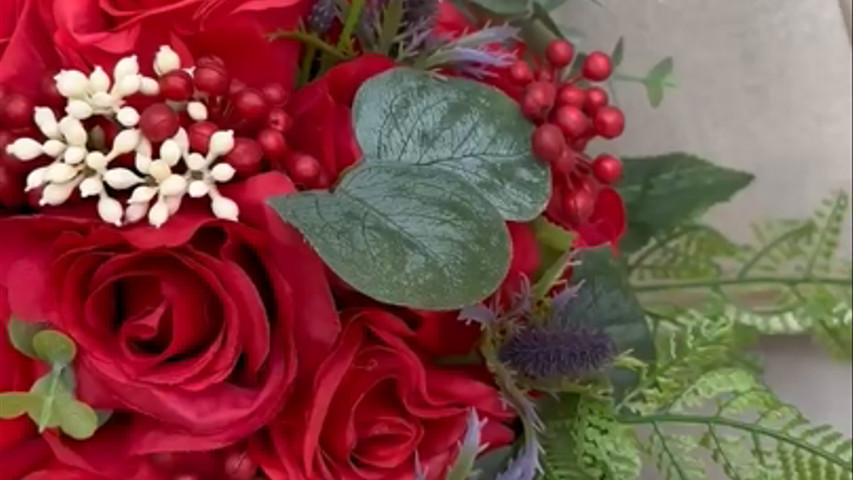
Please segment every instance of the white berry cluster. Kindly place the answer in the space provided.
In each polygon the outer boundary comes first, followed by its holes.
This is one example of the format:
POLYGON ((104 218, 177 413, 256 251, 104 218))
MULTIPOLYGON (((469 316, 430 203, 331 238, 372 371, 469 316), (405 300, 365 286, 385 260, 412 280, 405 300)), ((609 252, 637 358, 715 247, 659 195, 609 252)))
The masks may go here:
MULTIPOLYGON (((237 221, 239 213, 236 203, 220 194, 215 184, 230 181, 236 172, 228 163, 215 163, 234 148, 233 131, 219 131, 212 134, 207 155, 191 152, 187 132, 182 128, 171 138, 164 141, 155 156, 154 147, 138 127, 141 114, 125 103, 125 98, 137 94, 152 96, 159 94, 158 80, 140 74, 136 55, 121 59, 115 66, 112 80, 101 67, 96 67, 88 76, 77 70, 62 70, 55 78, 58 92, 67 99, 64 118, 57 119, 50 107, 36 107, 34 115, 35 123, 47 139, 43 142, 30 138, 20 138, 7 146, 7 153, 25 162, 45 155, 54 159, 51 164, 34 170, 27 176, 26 191, 43 187, 40 205, 54 206, 64 204, 78 187, 82 198, 98 196, 97 212, 102 220, 117 226, 147 219, 152 226, 159 227, 177 212, 185 195, 195 198, 209 196, 215 217, 237 221), (97 127, 87 130, 85 121, 96 116, 105 117, 115 121, 120 128, 110 147, 106 147, 103 131, 97 127), (135 154, 134 170, 109 166, 116 158, 131 153, 135 154), (126 207, 110 195, 111 191, 132 189, 126 207)), ((155 56, 154 69, 158 77, 181 68, 180 58, 171 48, 163 45, 155 56)), ((206 121, 208 113, 204 103, 192 101, 184 105, 172 104, 173 108, 185 108, 194 121, 206 121)))

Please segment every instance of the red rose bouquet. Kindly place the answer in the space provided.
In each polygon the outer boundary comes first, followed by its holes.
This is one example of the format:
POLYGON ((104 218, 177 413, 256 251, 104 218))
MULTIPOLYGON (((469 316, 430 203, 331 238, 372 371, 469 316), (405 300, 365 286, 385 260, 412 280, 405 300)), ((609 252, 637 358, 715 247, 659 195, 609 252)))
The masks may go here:
MULTIPOLYGON (((850 272, 825 252, 840 226, 846 198, 840 197, 814 222, 763 235, 757 248, 737 246, 694 219, 750 182, 751 177, 683 154, 625 160, 604 152, 625 127, 625 116, 608 94, 613 82, 640 80, 654 107, 671 84, 672 60, 664 60, 644 78, 621 73, 622 41, 612 53, 578 51, 547 13, 562 1, 442 0, 4 0, 0 8, 0 459, 0 479, 254 480, 637 479, 645 455, 669 478, 699 478, 705 473, 696 453, 705 450, 733 478, 850 478, 850 444, 827 428, 814 429, 761 385, 741 351, 756 332, 824 326, 823 337, 843 336, 850 328, 850 272), (760 284, 776 293, 770 309, 756 309, 743 290, 760 284), (701 293, 674 307, 672 292, 701 293)), ((850 354, 848 337, 833 347, 844 357, 850 354)))

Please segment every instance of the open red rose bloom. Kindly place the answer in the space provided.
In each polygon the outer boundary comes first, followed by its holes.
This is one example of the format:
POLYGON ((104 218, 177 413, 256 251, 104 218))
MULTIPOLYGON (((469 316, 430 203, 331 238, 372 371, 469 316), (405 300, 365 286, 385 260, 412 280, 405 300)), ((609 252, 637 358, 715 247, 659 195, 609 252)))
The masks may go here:
MULTIPOLYGON (((558 40, 538 57, 512 35, 489 28, 480 46, 459 48, 453 43, 480 28, 445 1, 367 0, 352 26, 338 20, 336 2, 322 0, 3 0, 0 4, 0 321, 0 391, 9 392, 0 422, 0 479, 443 480, 475 435, 474 449, 493 450, 509 444, 521 432, 517 415, 478 352, 481 328, 459 320, 459 309, 488 298, 502 305, 540 271, 542 255, 531 219, 574 233, 574 246, 616 245, 626 225, 623 204, 613 185, 621 174, 621 162, 610 155, 589 159, 583 152, 591 139, 619 136, 625 119, 590 82, 610 75, 608 60, 591 55, 580 74, 559 75, 572 59, 571 44, 558 40), (361 88, 393 71, 414 75, 411 66, 431 71, 416 80, 441 86, 448 77, 507 104, 497 121, 510 119, 523 128, 493 127, 520 135, 520 140, 483 139, 481 145, 517 150, 495 156, 501 162, 524 162, 516 171, 489 162, 488 155, 453 152, 440 160, 449 180, 431 184, 420 173, 394 192, 402 198, 378 207, 365 186, 389 161, 432 154, 466 142, 478 125, 453 125, 471 132, 443 138, 442 129, 383 140, 399 126, 388 120, 375 129, 361 128, 377 109, 361 88), (494 270, 447 273, 461 284, 486 282, 466 303, 442 304, 440 295, 409 301, 361 287, 371 268, 353 262, 370 257, 379 271, 401 272, 401 290, 408 279, 425 291, 434 273, 418 273, 442 251, 467 255, 461 244, 497 251, 494 270), (453 244, 429 243, 445 233, 443 209, 455 215, 468 205, 487 205, 470 216, 496 234, 453 244), (302 210, 287 215, 270 207, 270 199, 313 199, 330 224, 320 233, 305 226, 302 210), (399 27, 409 47, 443 55, 416 57, 376 31, 390 2, 404 7, 399 27), (505 198, 534 191, 529 210, 503 202, 495 188, 476 179, 493 170, 502 183, 527 182, 505 198), (335 227, 376 213, 382 221, 365 220, 349 244, 335 227), (430 232, 413 233, 404 218, 429 211, 430 232), (455 190, 457 197, 430 193, 463 178, 475 186, 455 190), (322 201, 355 199, 324 212, 322 201), (396 241, 387 246, 380 234, 393 227, 396 241), (418 58, 444 58, 424 67, 418 58), (438 210, 420 209, 429 197, 438 210), (433 253, 415 258, 420 246, 433 253)), ((437 104, 417 111, 413 124, 453 113, 437 104)))

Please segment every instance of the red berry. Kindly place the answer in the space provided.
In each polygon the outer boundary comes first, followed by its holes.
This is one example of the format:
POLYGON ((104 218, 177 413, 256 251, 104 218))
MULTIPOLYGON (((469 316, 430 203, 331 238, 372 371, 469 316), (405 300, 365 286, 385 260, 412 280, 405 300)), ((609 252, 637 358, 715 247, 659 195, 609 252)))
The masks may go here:
POLYGON ((208 55, 199 58, 196 62, 196 67, 208 67, 217 68, 223 70, 225 69, 225 63, 220 57, 213 55, 208 55))
POLYGON ((5 96, 2 104, 0 104, 0 126, 4 126, 10 128, 21 128, 29 126, 33 122, 33 118, 35 105, 31 98, 19 93, 10 93, 5 96))
POLYGON ((144 110, 140 119, 140 128, 144 136, 153 143, 158 143, 170 138, 176 134, 180 126, 179 118, 176 112, 163 103, 157 103, 151 105, 144 110))
POLYGON ((546 57, 551 65, 558 68, 564 67, 570 64, 574 54, 574 47, 570 42, 563 40, 557 40, 550 42, 546 49, 546 57))
POLYGON ((586 112, 590 115, 595 115, 599 109, 603 108, 609 104, 609 96, 604 89, 597 87, 591 87, 585 91, 585 99, 583 107, 586 112))
POLYGON ((256 141, 246 138, 236 138, 234 148, 226 155, 225 160, 235 169, 238 176, 244 178, 249 177, 261 171, 262 167, 263 152, 260 145, 256 141))
POLYGON ((558 127, 552 124, 543 124, 536 129, 532 138, 532 148, 537 157, 549 163, 556 162, 565 153, 566 145, 564 135, 558 127))
POLYGON ((579 224, 587 221, 593 212, 595 204, 595 197, 594 193, 585 189, 574 189, 564 197, 563 205, 564 210, 570 221, 575 224, 579 224))
POLYGON ((188 134, 191 150, 203 154, 207 153, 209 146, 210 138, 218 129, 217 125, 208 121, 193 123, 188 130, 188 134))
POLYGON ((279 131, 279 132, 286 133, 290 128, 292 124, 290 116, 281 108, 275 108, 269 114, 267 122, 269 127, 279 131))
POLYGON ((620 159, 611 155, 600 155, 594 160, 592 168, 595 178, 601 182, 609 185, 617 183, 621 179, 623 172, 623 165, 620 159))
POLYGON ((193 79, 188 73, 182 70, 173 70, 163 76, 159 80, 160 92, 164 99, 179 102, 183 102, 188 100, 194 92, 193 79))
POLYGON ((572 85, 565 85, 559 89, 556 101, 558 105, 565 105, 574 106, 579 108, 582 107, 586 99, 586 95, 583 89, 577 87, 572 85))
POLYGON ((257 472, 258 468, 256 464, 252 460, 247 453, 235 453, 229 454, 225 461, 225 471, 229 480, 252 480, 257 472))
POLYGON ((298 152, 294 152, 287 156, 285 163, 288 174, 297 184, 310 187, 315 186, 322 176, 322 169, 317 159, 310 155, 298 152))
POLYGON ((234 109, 238 117, 244 119, 252 121, 258 120, 266 117, 269 112, 269 105, 261 93, 255 89, 247 88, 236 95, 233 100, 234 109))
POLYGON ((283 160, 288 150, 286 141, 283 135, 280 131, 270 128, 266 128, 259 133, 257 137, 257 141, 264 154, 264 157, 276 164, 283 160))
POLYGON ((594 121, 595 131, 601 136, 610 139, 616 138, 624 132, 625 124, 625 119, 621 110, 614 107, 604 107, 597 112, 594 121))
POLYGON ((545 82, 550 83, 554 81, 554 73, 550 69, 546 68, 541 68, 536 74, 536 79, 541 82, 545 82))
POLYGON ((246 83, 238 79, 232 79, 229 86, 228 94, 233 97, 235 96, 247 88, 246 83))
POLYGON ((584 136, 574 140, 571 144, 572 149, 577 152, 581 152, 585 151, 589 142, 591 138, 588 136, 584 136))
POLYGON ((611 59, 608 55, 602 52, 591 52, 584 61, 582 72, 583 76, 589 80, 594 81, 603 81, 610 77, 612 73, 613 67, 611 59))
POLYGON ((525 61, 520 60, 512 64, 509 70, 509 77, 512 82, 519 85, 526 85, 533 80, 533 74, 529 66, 525 61))
POLYGON ((555 170, 564 174, 570 173, 575 165, 575 154, 570 148, 566 148, 562 156, 557 159, 557 161, 552 163, 552 165, 555 170))
POLYGON ((196 68, 194 74, 195 87, 202 92, 217 96, 226 94, 229 90, 230 83, 228 74, 222 68, 209 66, 203 66, 196 68))
POLYGON ((526 116, 533 120, 544 120, 547 116, 554 104, 556 94, 556 90, 553 84, 545 82, 534 82, 527 87, 522 104, 522 108, 526 116))
POLYGON ((284 86, 278 83, 272 83, 263 87, 262 92, 263 96, 269 103, 271 105, 275 107, 280 107, 287 103, 289 95, 284 86))
POLYGON ((553 116, 553 120, 562 131, 564 135, 572 139, 576 139, 586 134, 590 127, 590 121, 586 114, 578 108, 573 106, 561 106, 555 112, 553 116))

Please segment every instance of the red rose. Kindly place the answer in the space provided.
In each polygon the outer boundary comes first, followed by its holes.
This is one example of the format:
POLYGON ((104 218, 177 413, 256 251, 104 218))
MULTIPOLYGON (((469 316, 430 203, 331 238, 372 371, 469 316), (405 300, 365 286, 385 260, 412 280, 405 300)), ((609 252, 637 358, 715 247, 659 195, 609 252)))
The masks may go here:
POLYGON ((63 447, 54 437, 52 441, 61 461, 96 470, 114 466, 127 456, 158 452, 204 450, 225 446, 246 437, 267 423, 282 408, 298 368, 311 372, 320 363, 337 337, 339 327, 321 262, 294 229, 287 226, 263 203, 267 197, 294 192, 294 187, 282 174, 268 173, 222 190, 241 206, 241 223, 217 220, 205 212, 207 205, 188 205, 159 230, 145 226, 117 229, 95 220, 55 216, 12 217, 0 220, 3 248, 0 257, 0 278, 10 297, 12 310, 26 318, 45 319, 74 339, 81 351, 76 365, 80 397, 95 408, 115 409, 113 416, 92 440, 63 447))
POLYGON ((303 400, 308 413, 286 411, 283 418, 269 427, 268 437, 257 441, 254 450, 261 466, 273 480, 392 480, 412 480, 417 457, 426 468, 429 480, 440 478, 455 458, 459 442, 466 430, 466 415, 470 408, 476 408, 480 417, 487 419, 483 441, 494 447, 511 441, 512 433, 501 421, 512 417, 495 390, 487 383, 488 375, 436 367, 428 363, 411 344, 416 335, 400 317, 381 309, 352 310, 346 315, 346 325, 337 346, 318 370, 311 391, 303 400))
POLYGON ((367 80, 394 67, 394 63, 386 57, 377 55, 365 55, 336 67, 331 70, 324 76, 296 92, 288 106, 291 116, 296 119, 288 135, 288 143, 294 150, 310 154, 319 161, 328 182, 334 182, 342 170, 355 163, 361 155, 354 133, 351 116, 351 108, 358 89, 367 80))
MULTIPOLYGON (((134 0, 11 0, 0 7, 0 83, 22 90, 38 88, 40 75, 53 72, 58 57, 62 66, 85 70, 96 64, 109 68, 121 57, 139 53, 142 58, 152 57, 160 45, 171 45, 189 65, 192 58, 214 53, 224 59, 230 71, 243 80, 252 83, 280 82, 289 85, 293 79, 299 46, 292 42, 268 42, 264 35, 277 28, 296 28, 300 17, 311 4, 304 0, 152 0, 141 3, 134 0)), ((142 66, 150 70, 150 62, 141 62, 142 66)))

